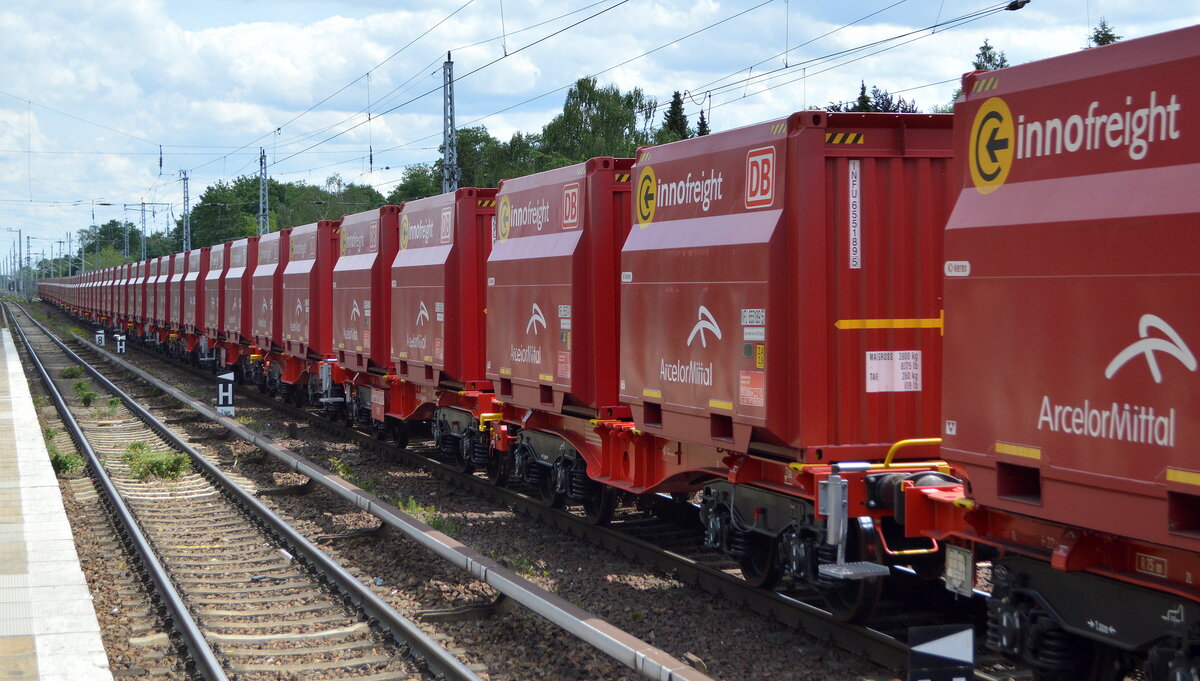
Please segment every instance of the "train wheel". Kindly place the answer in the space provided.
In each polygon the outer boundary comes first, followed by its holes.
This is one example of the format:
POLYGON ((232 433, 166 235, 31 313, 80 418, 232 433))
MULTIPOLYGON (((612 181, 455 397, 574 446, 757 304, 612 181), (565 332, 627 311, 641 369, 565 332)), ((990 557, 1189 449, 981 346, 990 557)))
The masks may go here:
POLYGON ((740 568, 745 581, 756 588, 770 589, 777 585, 782 575, 781 563, 778 556, 779 550, 779 541, 775 538, 769 538, 759 535, 753 535, 753 546, 746 555, 739 559, 740 568))
POLYGON ((488 464, 486 470, 486 474, 489 481, 498 486, 502 486, 506 484, 509 478, 512 467, 512 456, 511 452, 494 450, 489 458, 488 464))
POLYGON ((398 448, 402 450, 407 448, 409 441, 409 428, 407 422, 400 420, 394 420, 390 422, 389 429, 392 443, 398 448))
POLYGON ((617 505, 617 491, 607 485, 597 484, 593 493, 583 500, 582 504, 586 520, 593 525, 604 525, 610 522, 617 505))
MULTIPOLYGON (((845 580, 840 583, 829 586, 825 593, 826 605, 837 620, 843 622, 857 622, 866 619, 873 611, 880 599, 884 584, 882 577, 858 580, 845 580)), ((852 522, 847 534, 846 560, 850 562, 863 561, 882 562, 882 551, 873 524, 869 518, 860 518, 852 522)))
POLYGON ((531 464, 539 469, 534 485, 536 494, 535 498, 541 505, 551 508, 562 508, 565 503, 565 495, 557 491, 557 484, 554 470, 550 467, 539 464, 531 464))
POLYGON ((474 441, 465 431, 459 440, 459 445, 455 459, 456 466, 462 473, 470 475, 474 472, 475 468, 473 461, 474 441))

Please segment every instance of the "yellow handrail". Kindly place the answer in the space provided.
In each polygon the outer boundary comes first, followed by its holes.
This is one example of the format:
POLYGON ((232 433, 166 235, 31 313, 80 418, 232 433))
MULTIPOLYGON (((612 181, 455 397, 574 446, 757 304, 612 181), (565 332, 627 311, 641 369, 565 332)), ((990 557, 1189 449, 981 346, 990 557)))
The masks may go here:
POLYGON ((895 454, 899 449, 912 446, 938 444, 942 443, 942 438, 913 438, 899 441, 893 444, 886 455, 883 464, 883 468, 890 468, 895 454))

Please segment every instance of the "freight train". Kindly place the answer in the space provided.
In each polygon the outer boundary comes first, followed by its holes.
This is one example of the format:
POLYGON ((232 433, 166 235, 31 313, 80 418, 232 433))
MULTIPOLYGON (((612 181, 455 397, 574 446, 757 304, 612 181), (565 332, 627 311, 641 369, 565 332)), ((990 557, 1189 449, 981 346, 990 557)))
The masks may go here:
POLYGON ((1191 28, 1006 69, 967 74, 953 116, 803 112, 749 127, 640 150, 636 159, 605 158, 407 203, 39 284, 42 298, 197 364, 235 371, 240 379, 404 445, 412 424, 427 424, 438 447, 465 471, 481 471, 498 484, 522 479, 545 505, 579 507, 593 523, 607 522, 620 500, 657 493, 698 497, 705 542, 740 561, 745 579, 767 588, 784 579, 815 589, 842 620, 865 620, 895 568, 943 579, 947 588, 968 597, 977 592, 977 565, 990 563, 987 645, 1032 665, 1042 679, 1117 679, 1137 669, 1148 679, 1182 681, 1200 678, 1200 457, 1200 393, 1196 377, 1200 319, 1186 291, 1200 278, 1200 149, 1196 73, 1200 72, 1200 28, 1191 28))

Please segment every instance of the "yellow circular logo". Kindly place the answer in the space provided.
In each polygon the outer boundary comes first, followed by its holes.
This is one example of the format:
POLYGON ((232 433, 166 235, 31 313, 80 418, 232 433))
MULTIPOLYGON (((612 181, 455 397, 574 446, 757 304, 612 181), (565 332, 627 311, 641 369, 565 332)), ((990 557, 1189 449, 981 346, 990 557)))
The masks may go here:
POLYGON ((969 144, 968 162, 973 183, 981 194, 991 193, 1005 183, 1013 163, 1016 142, 1014 121, 1011 112, 1005 102, 1000 97, 992 97, 985 101, 977 112, 972 126, 969 144))
POLYGON ((501 197, 497 211, 497 236, 500 241, 504 241, 509 238, 511 226, 511 204, 508 195, 501 197))
POLYGON ((647 226, 654 220, 656 205, 656 177, 652 167, 647 165, 640 170, 636 187, 634 188, 636 221, 641 229, 647 226))
POLYGON ((339 235, 340 251, 341 256, 345 256, 347 248, 346 234, 343 230, 339 235))
POLYGON ((409 238, 409 219, 407 213, 401 216, 400 229, 400 246, 401 250, 407 249, 409 238))

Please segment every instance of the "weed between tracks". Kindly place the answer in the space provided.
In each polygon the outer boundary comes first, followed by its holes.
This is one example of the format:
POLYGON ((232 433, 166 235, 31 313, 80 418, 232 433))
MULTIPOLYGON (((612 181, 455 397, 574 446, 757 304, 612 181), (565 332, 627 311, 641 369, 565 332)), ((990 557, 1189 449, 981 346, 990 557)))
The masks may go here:
POLYGON ((135 441, 128 445, 122 457, 125 462, 129 464, 131 473, 135 478, 142 479, 152 476, 164 479, 176 479, 190 469, 190 459, 185 453, 173 451, 157 452, 152 450, 148 444, 142 441, 135 441))
MULTIPOLYGON (((435 530, 452 537, 460 536, 465 529, 463 523, 439 511, 435 506, 423 504, 410 496, 397 496, 391 499, 391 503, 403 512, 425 523, 435 530)), ((351 465, 340 457, 334 457, 328 460, 329 467, 335 474, 370 494, 386 499, 381 493, 385 481, 378 475, 370 475, 366 476, 356 473, 351 465)))
POLYGON ((84 462, 81 456, 74 452, 62 453, 53 442, 54 437, 58 434, 58 430, 51 426, 46 426, 43 431, 46 449, 53 468, 56 474, 73 477, 81 473, 84 467, 84 462))
POLYGON ((78 380, 73 385, 73 389, 76 397, 84 407, 90 407, 91 405, 98 396, 97 392, 92 391, 90 382, 86 380, 78 380))

